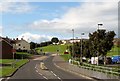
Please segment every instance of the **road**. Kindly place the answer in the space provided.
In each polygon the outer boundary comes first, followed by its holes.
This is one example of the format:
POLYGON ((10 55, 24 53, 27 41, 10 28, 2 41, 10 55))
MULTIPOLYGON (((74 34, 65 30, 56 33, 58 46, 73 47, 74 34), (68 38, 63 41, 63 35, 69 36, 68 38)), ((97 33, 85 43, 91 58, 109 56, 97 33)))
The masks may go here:
POLYGON ((48 56, 44 57, 44 55, 42 60, 41 57, 37 58, 33 60, 29 60, 31 61, 25 65, 18 70, 13 76, 6 80, 9 81, 17 81, 25 79, 25 81, 27 80, 30 81, 36 80, 35 81, 42 79, 40 80, 47 80, 52 79, 61 81, 67 79, 77 79, 75 80, 86 79, 81 76, 76 75, 66 71, 60 69, 55 66, 52 60, 53 60, 53 56, 48 56), (44 70, 40 69, 40 63, 41 61, 45 63, 45 65, 48 69, 49 70, 44 70), (48 57, 50 58, 47 58, 48 57))
POLYGON ((51 56, 51 57, 45 60, 44 62, 46 67, 50 69, 48 70, 51 70, 52 71, 62 79, 86 79, 82 77, 76 75, 62 70, 56 67, 52 61, 53 60, 53 56, 51 56))

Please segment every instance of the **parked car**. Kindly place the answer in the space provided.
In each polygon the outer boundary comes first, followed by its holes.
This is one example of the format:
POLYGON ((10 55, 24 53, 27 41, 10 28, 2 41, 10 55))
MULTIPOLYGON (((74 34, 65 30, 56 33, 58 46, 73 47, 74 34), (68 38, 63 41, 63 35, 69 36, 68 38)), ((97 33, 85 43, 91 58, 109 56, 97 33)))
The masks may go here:
POLYGON ((120 56, 113 56, 112 59, 112 63, 120 63, 120 56))

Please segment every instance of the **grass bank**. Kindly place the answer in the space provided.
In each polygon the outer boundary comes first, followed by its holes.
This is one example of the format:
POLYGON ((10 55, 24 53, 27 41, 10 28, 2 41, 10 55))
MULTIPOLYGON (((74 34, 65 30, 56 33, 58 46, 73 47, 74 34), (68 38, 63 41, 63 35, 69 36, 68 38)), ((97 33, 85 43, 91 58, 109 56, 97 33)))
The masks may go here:
POLYGON ((107 53, 107 56, 111 56, 120 55, 120 47, 114 46, 113 46, 111 50, 107 53))
MULTIPOLYGON (((11 64, 8 66, 4 66, 1 68, 0 69, 0 76, 2 77, 9 76, 15 72, 19 67, 28 62, 28 59, 18 60, 4 59, 2 59, 2 63, 7 64, 11 64), (13 66, 14 64, 14 68, 13 66)), ((0 59, 0 61, 1 61, 1 60, 0 59)))
POLYGON ((65 54, 60 56, 66 61, 68 61, 71 57, 71 55, 69 54, 65 54))
POLYGON ((50 46, 36 48, 37 52, 40 53, 41 51, 40 50, 42 49, 42 52, 48 52, 57 53, 57 50, 59 50, 58 53, 63 54, 64 54, 64 52, 68 49, 66 48, 70 45, 48 45, 50 46))

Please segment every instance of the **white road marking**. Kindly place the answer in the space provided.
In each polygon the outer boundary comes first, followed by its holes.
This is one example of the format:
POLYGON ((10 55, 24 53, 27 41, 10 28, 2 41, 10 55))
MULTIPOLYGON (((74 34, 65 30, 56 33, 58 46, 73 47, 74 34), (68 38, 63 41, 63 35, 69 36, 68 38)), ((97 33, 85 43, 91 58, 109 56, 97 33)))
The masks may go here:
POLYGON ((37 63, 35 67, 36 69, 37 67, 37 63))
POLYGON ((0 81, 2 81, 2 79, 6 79, 4 80, 7 81, 11 78, 9 77, 5 78, 7 79, 4 78, 0 79, 0 81))
POLYGON ((50 71, 52 74, 62 81, 60 77, 59 77, 52 71, 50 71))
POLYGON ((39 74, 42 76, 42 74, 40 72, 39 74))
POLYGON ((90 77, 77 73, 70 70, 65 70, 67 69, 62 68, 55 63, 54 64, 55 66, 65 71, 67 71, 77 75, 81 76, 85 78, 95 80, 91 78, 90 77))
POLYGON ((58 75, 54 74, 52 75, 56 76, 58 75))
POLYGON ((7 79, 10 79, 10 77, 7 77, 7 79))
POLYGON ((0 78, 0 81, 3 81, 1 80, 5 78, 0 78))
POLYGON ((51 73, 55 76, 57 76, 52 70, 51 73))
POLYGON ((35 71, 38 73, 38 70, 35 71))
POLYGON ((46 78, 44 75, 43 78, 47 79, 49 78, 46 78))
POLYGON ((62 81, 63 80, 59 77, 57 77, 58 79, 62 81))
POLYGON ((53 71, 49 71, 52 73, 53 73, 53 71))

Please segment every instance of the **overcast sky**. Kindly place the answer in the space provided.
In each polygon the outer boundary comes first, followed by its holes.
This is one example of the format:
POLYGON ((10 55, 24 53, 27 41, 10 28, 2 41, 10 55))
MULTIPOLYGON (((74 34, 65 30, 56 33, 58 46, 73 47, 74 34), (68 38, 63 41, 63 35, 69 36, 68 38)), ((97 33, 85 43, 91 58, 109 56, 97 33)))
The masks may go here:
MULTIPOLYGON (((86 1, 78 2, 53 2, 28 2, 30 1, 22 2, 6 2, 0 3, 0 12, 2 12, 1 16, 0 30, 0 35, 5 36, 3 37, 7 36, 11 38, 17 38, 15 37, 21 38, 22 36, 25 40, 37 42, 41 42, 51 40, 52 37, 57 37, 60 39, 67 39, 72 38, 72 29, 76 30, 75 31, 75 37, 81 38, 81 33, 83 32, 85 33, 84 38, 88 38, 88 34, 92 32, 97 30, 98 26, 98 23, 102 23, 104 25, 99 28, 104 28, 108 31, 115 31, 115 32, 117 35, 115 36, 118 36, 118 4, 117 0, 116 2, 105 1, 98 1, 100 2, 87 0, 86 1)), ((11 0, 7 0, 9 1, 11 0)))

